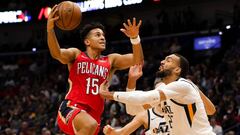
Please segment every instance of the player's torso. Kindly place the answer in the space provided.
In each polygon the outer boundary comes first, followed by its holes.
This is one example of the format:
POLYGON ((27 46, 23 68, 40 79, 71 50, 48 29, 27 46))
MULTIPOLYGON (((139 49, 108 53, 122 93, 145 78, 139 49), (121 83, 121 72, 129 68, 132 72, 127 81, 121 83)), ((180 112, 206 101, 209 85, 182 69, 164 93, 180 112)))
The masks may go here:
POLYGON ((165 120, 164 115, 165 114, 157 114, 154 110, 154 108, 148 110, 148 128, 146 132, 145 131, 145 135, 171 135, 170 128, 171 130, 170 126, 171 126, 169 122, 165 120))
POLYGON ((171 125, 171 131, 172 135, 214 135, 212 131, 212 128, 209 123, 208 120, 206 113, 204 112, 205 110, 203 104, 196 103, 190 104, 182 104, 175 101, 171 99, 172 100, 168 100, 164 107, 166 121, 170 121, 171 125))
POLYGON ((69 80, 68 78, 69 84, 69 90, 65 98, 69 100, 72 100, 78 103, 85 104, 89 105, 92 108, 99 111, 103 111, 104 101, 99 95, 99 89, 100 85, 103 81, 107 79, 110 71, 110 64, 109 60, 107 56, 103 56, 98 59, 92 60, 94 59, 89 58, 84 52, 81 52, 77 57, 75 61, 72 65, 69 72, 69 80))
MULTIPOLYGON (((173 135, 213 135, 212 128, 209 123, 205 110, 203 102, 198 91, 198 89, 196 85, 194 85, 190 80, 189 82, 192 88, 190 93, 185 97, 179 100, 173 99, 168 100, 164 102, 163 101, 162 108, 163 106, 163 111, 167 117, 166 118, 167 121, 171 121, 172 125, 172 130, 171 130, 173 135), (188 102, 192 101, 191 102, 191 103, 188 102)), ((188 81, 184 79, 180 80, 178 81, 188 81)))

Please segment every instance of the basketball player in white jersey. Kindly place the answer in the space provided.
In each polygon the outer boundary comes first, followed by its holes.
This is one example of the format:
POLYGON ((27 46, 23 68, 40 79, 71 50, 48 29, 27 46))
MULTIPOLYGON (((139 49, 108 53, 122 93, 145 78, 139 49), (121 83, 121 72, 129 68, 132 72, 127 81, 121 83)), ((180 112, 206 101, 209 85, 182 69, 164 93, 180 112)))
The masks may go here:
MULTIPOLYGON (((143 105, 145 106, 137 105, 136 106, 132 105, 126 104, 127 109, 127 113, 133 115, 137 114, 132 121, 122 128, 120 129, 115 129, 109 125, 105 126, 103 130, 103 132, 107 135, 128 135, 135 131, 138 128, 143 125, 145 127, 146 131, 145 130, 145 135, 170 135, 171 124, 170 122, 165 120, 163 111, 159 103, 155 106, 156 107, 146 110, 144 109, 149 108, 150 105, 143 105)), ((140 65, 130 66, 128 77, 127 91, 131 91, 135 89, 136 85, 136 81, 142 76, 142 66, 140 65)))
POLYGON ((178 54, 173 54, 168 56, 163 60, 161 62, 159 69, 159 74, 163 81, 167 85, 157 87, 155 90, 143 92, 145 91, 118 92, 109 92, 103 83, 100 91, 101 96, 110 99, 121 102, 127 104, 138 105, 142 105, 152 103, 157 101, 160 103, 163 101, 170 101, 170 103, 165 105, 165 113, 169 114, 172 121, 172 133, 170 134, 177 135, 215 135, 209 123, 203 101, 201 98, 199 88, 192 82, 184 78, 187 74, 189 68, 189 64, 186 58, 178 54))

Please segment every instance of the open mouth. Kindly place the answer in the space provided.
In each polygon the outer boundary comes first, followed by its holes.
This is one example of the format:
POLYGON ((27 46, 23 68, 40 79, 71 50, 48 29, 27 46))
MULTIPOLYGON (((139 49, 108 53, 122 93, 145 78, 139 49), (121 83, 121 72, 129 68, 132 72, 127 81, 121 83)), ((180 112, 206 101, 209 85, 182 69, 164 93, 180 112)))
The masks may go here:
POLYGON ((159 69, 159 71, 163 70, 163 66, 160 66, 159 69))

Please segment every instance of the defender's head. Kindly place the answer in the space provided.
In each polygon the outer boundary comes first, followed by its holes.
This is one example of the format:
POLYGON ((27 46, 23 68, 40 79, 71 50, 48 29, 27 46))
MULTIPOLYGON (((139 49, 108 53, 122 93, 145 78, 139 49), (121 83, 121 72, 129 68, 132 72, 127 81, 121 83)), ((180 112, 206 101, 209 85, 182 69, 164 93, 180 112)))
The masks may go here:
POLYGON ((172 54, 166 57, 165 58, 165 59, 161 61, 158 73, 156 74, 160 77, 163 78, 169 76, 174 75, 178 77, 186 77, 187 73, 188 75, 189 67, 189 63, 187 59, 181 55, 179 54, 172 54))

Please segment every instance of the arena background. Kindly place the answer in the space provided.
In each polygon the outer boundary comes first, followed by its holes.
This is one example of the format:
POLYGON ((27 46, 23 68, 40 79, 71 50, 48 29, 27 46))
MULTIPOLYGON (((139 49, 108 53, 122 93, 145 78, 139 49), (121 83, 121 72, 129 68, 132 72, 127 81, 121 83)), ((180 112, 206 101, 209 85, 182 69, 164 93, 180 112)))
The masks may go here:
MULTIPOLYGON (((145 64, 143 70, 143 75, 137 84, 137 88, 147 90, 153 89, 155 74, 157 70, 161 59, 168 54, 176 52, 185 56, 190 60, 191 66, 191 71, 188 78, 195 82, 211 100, 214 104, 217 110, 214 116, 208 117, 215 130, 223 129, 218 135, 240 135, 240 36, 239 32, 240 14, 240 2, 236 0, 128 0, 105 0, 105 2, 109 2, 111 6, 117 6, 112 3, 119 3, 118 7, 106 8, 93 11, 84 12, 80 28, 85 24, 94 21, 102 22, 106 28, 107 48, 104 54, 115 52, 123 54, 131 51, 131 45, 128 39, 119 30, 126 19, 134 17, 144 20, 141 29, 140 34, 145 57, 145 64), (124 2, 136 3, 138 4, 124 5, 124 2), (205 46, 203 49, 194 46, 205 46)), ((50 56, 47 46, 46 29, 46 21, 47 13, 54 4, 61 2, 56 0, 46 1, 48 0, 1 0, 0 5, 0 119, 0 135, 56 135, 62 134, 56 126, 55 120, 58 107, 68 88, 67 83, 68 72, 66 66, 61 64, 50 56), (17 23, 8 23, 14 21, 17 23)), ((126 114, 124 105, 113 101, 106 101, 104 113, 102 117, 102 126, 109 124, 115 127, 122 127, 133 118, 126 114)), ((71 46, 85 49, 80 43, 79 34, 79 29, 70 32, 62 31, 56 28, 57 34, 61 47, 69 47, 71 46)), ((112 82, 111 89, 125 91, 128 70, 116 72, 112 82)), ((87 0, 94 4, 85 7, 96 7, 96 2, 104 0, 87 0)), ((139 135, 143 135, 143 128, 141 128, 133 134, 139 135)), ((74 2, 88 2, 86 0, 74 2)))

